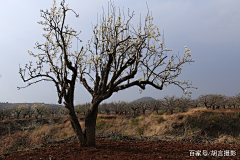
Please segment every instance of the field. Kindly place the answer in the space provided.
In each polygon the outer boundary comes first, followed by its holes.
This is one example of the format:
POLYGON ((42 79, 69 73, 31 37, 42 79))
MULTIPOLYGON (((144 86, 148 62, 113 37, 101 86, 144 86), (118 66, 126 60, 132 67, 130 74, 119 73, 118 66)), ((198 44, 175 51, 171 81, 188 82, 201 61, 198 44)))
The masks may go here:
MULTIPOLYGON (((47 124, 40 125, 36 128, 23 131, 10 131, 8 135, 2 136, 1 141, 1 152, 0 157, 4 159, 52 159, 141 159, 229 159, 240 159, 240 109, 235 109, 231 108, 227 109, 212 110, 204 108, 190 109, 188 112, 182 113, 175 111, 173 115, 169 113, 148 113, 144 115, 141 114, 137 116, 129 115, 111 115, 99 114, 96 127, 96 146, 88 148, 84 147, 79 148, 77 143, 68 117, 63 117, 59 123, 47 124), (193 153, 189 150, 200 151, 208 150, 208 153, 213 150, 217 151, 219 156, 206 155, 198 156, 189 156, 193 153), (224 155, 229 150, 232 155, 232 151, 237 155, 234 156, 224 155), (219 155, 223 151, 223 157, 219 155)), ((15 124, 15 128, 19 127, 18 120, 9 120, 7 124, 15 124)), ((84 115, 79 115, 79 118, 84 119, 84 115)), ((79 122, 84 128, 84 121, 79 122)))

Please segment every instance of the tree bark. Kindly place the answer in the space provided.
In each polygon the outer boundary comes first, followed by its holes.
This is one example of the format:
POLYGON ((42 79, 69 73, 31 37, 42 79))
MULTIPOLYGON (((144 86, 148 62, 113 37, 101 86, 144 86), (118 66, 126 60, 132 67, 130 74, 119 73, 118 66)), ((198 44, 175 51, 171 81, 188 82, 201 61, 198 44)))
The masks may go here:
POLYGON ((95 137, 96 139, 95 132, 96 122, 98 110, 98 106, 100 103, 100 101, 98 100, 93 100, 90 107, 89 111, 88 111, 86 116, 85 119, 85 120, 84 137, 86 146, 96 147, 95 146, 95 137))

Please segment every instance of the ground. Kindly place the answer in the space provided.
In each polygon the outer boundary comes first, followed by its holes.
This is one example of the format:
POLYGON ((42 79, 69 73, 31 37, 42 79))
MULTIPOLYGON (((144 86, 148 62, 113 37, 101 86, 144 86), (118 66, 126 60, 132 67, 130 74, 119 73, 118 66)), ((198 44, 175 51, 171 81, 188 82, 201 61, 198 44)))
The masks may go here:
MULTIPOLYGON (((223 109, 212 111, 213 110, 200 109, 192 110, 186 113, 175 113, 172 115, 164 113, 160 113, 157 115, 140 115, 135 118, 112 115, 99 115, 97 122, 96 147, 79 147, 67 116, 63 119, 62 123, 51 126, 45 125, 30 132, 15 133, 3 140, 1 146, 1 153, 0 158, 21 160, 30 159, 44 159, 48 160, 63 159, 152 159, 236 159, 240 159, 240 148, 239 141, 239 137, 232 137, 227 131, 231 131, 232 135, 239 135, 239 115, 240 109, 230 109, 223 109), (219 125, 223 132, 226 128, 225 134, 214 137, 215 133, 219 133, 219 125), (27 142, 31 140, 31 145, 23 149, 18 148, 27 142), (155 120, 160 117, 164 117, 160 123, 155 120), (199 150, 202 156, 193 155, 199 150), (206 131, 213 134, 203 136, 206 131), (207 156, 203 154, 206 150, 210 154, 207 156), (139 130, 145 126, 149 126, 144 130, 139 130), (217 155, 212 155, 215 150, 217 155), (50 137, 53 135, 59 138, 50 137), (228 153, 233 156, 226 155, 228 153), (135 131, 141 134, 134 133, 135 131), (9 141, 13 142, 7 144, 9 141), (182 124, 188 124, 189 126, 182 124)), ((80 125, 84 126, 81 120, 80 125)))

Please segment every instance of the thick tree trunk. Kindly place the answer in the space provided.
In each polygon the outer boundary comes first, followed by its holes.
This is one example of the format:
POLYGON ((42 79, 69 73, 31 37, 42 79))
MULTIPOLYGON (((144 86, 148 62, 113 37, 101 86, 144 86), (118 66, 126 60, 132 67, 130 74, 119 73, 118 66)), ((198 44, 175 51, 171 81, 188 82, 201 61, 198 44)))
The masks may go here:
POLYGON ((73 128, 74 132, 77 137, 78 143, 79 143, 81 147, 85 147, 86 145, 84 138, 84 135, 83 135, 81 127, 76 115, 74 111, 73 106, 68 106, 69 108, 69 113, 71 124, 73 128))
POLYGON ((96 122, 98 110, 98 106, 100 102, 95 100, 93 100, 91 104, 90 109, 87 114, 85 118, 85 124, 84 135, 86 146, 96 147, 95 146, 95 137, 96 139, 95 132, 96 122))

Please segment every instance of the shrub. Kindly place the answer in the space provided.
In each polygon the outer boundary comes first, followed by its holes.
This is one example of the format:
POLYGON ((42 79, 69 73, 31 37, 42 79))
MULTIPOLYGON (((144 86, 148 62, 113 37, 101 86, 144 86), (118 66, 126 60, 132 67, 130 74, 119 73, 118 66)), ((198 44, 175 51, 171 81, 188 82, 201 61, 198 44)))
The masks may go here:
POLYGON ((164 118, 162 117, 157 118, 156 121, 160 124, 163 120, 164 122, 164 118))
POLYGON ((103 129, 105 123, 104 120, 99 120, 101 121, 97 121, 96 125, 96 129, 103 129))
POLYGON ((67 133, 65 131, 62 135, 62 138, 66 138, 67 137, 67 133))
POLYGON ((168 130, 166 130, 165 129, 164 134, 167 134, 168 132, 168 130))
POLYGON ((147 126, 145 125, 142 127, 138 127, 137 130, 137 134, 141 136, 143 133, 146 128, 147 130, 147 126))
POLYGON ((113 124, 114 123, 110 122, 108 128, 109 126, 109 128, 113 126, 113 124))
POLYGON ((131 121, 131 125, 137 125, 139 120, 138 118, 134 118, 136 119, 132 118, 131 121))
POLYGON ((157 115, 157 112, 155 111, 152 112, 153 115, 157 115))

